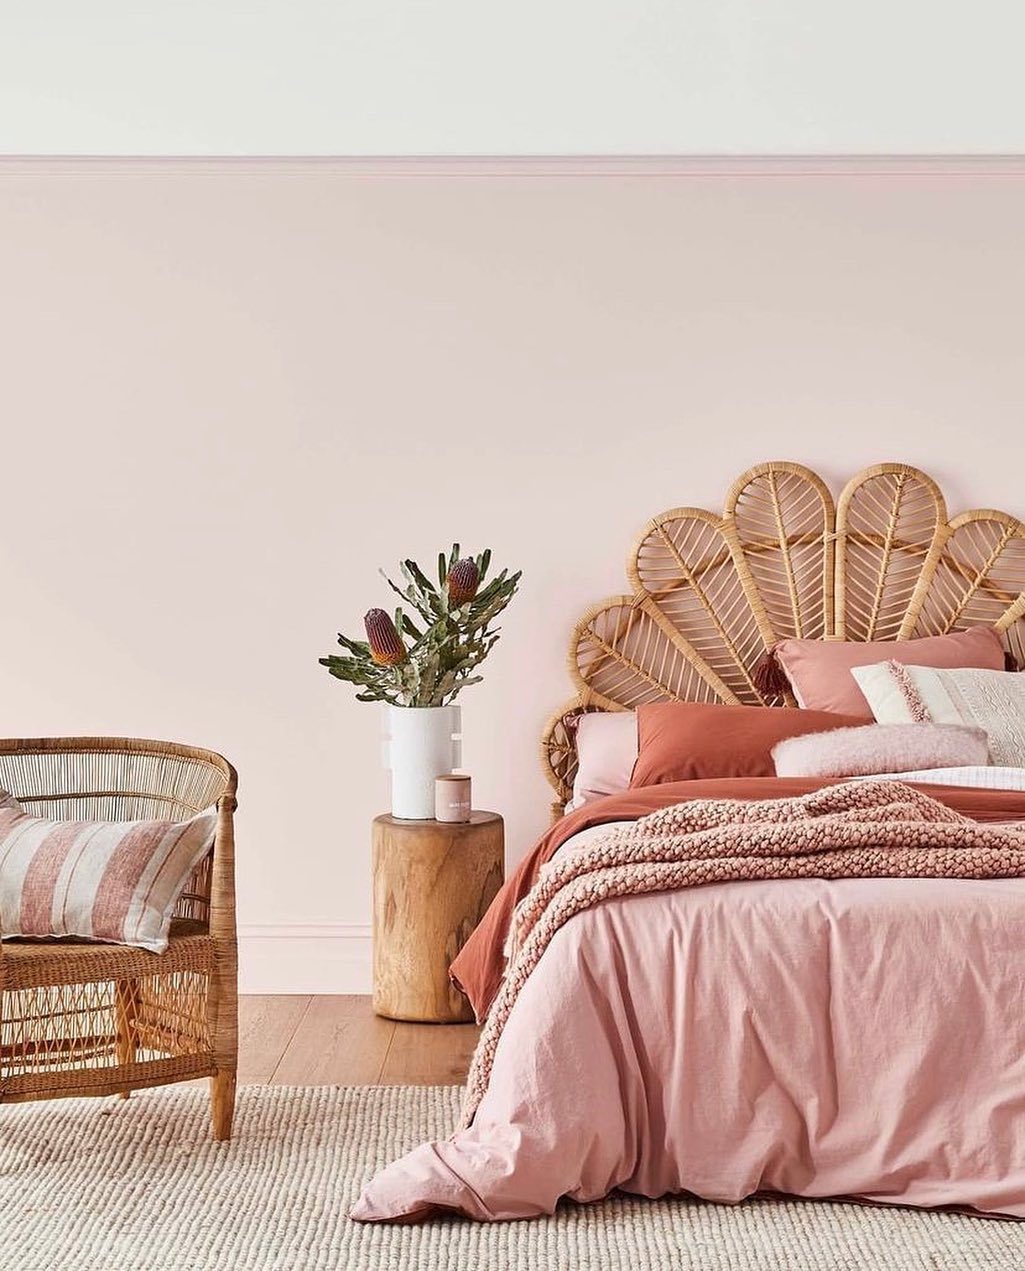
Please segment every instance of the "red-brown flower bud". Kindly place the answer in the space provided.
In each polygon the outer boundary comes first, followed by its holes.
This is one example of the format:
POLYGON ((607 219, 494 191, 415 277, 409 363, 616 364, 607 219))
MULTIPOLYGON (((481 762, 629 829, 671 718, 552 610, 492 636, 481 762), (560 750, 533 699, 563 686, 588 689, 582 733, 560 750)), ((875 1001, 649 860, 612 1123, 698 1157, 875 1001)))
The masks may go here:
POLYGON ((382 609, 375 608, 368 611, 363 619, 372 659, 376 664, 384 666, 395 666, 405 662, 407 655, 406 649, 390 615, 382 609))
POLYGON ((448 574, 447 583, 449 603, 455 607, 472 600, 476 594, 479 584, 479 571, 475 561, 471 558, 462 558, 453 564, 448 574))

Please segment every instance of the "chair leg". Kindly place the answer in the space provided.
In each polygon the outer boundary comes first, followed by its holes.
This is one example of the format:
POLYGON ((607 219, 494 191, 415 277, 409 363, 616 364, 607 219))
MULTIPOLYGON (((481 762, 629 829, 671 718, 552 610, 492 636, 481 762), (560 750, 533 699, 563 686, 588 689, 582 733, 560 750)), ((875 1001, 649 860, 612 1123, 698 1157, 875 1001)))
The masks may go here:
MULTIPOLYGON (((138 981, 134 979, 115 982, 115 1012, 117 1060, 120 1066, 135 1062, 137 1051, 138 981)), ((119 1093, 119 1098, 128 1099, 131 1091, 126 1089, 119 1093)))
POLYGON ((231 1138, 236 1088, 236 1071, 232 1069, 219 1072, 210 1079, 211 1123, 214 1141, 226 1141, 231 1138))

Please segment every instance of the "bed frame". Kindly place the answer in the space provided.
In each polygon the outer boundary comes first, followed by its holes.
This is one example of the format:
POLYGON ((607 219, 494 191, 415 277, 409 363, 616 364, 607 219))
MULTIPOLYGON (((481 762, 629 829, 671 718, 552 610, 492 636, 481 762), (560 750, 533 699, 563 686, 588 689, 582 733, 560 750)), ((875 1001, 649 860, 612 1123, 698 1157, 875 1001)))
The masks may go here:
POLYGON ((992 625, 1019 666, 1025 666, 1025 525, 1013 516, 989 508, 965 512, 950 520, 940 487, 926 474, 904 464, 880 463, 853 477, 835 502, 825 482, 811 470, 790 462, 769 462, 745 472, 731 487, 721 516, 696 508, 675 508, 650 520, 628 558, 627 573, 632 594, 611 597, 591 607, 578 622, 570 639, 568 665, 578 692, 548 719, 541 742, 545 773, 556 794, 552 816, 561 817, 577 769, 575 723, 584 711, 633 709, 642 703, 671 700, 793 706, 791 698, 770 696, 756 688, 753 671, 768 647, 787 637, 842 640, 887 640, 939 634, 975 625, 992 625))

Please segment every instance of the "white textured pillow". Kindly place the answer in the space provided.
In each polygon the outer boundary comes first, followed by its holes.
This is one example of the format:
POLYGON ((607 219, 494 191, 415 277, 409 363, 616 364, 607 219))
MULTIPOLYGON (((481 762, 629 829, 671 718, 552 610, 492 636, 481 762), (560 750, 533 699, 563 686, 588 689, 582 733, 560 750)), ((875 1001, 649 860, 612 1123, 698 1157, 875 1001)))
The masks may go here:
POLYGON ((949 767, 985 765, 988 760, 986 733, 979 728, 960 725, 915 723, 890 725, 872 724, 792 737, 777 743, 771 751, 778 777, 852 777, 949 767))
POLYGON ((926 720, 938 723, 960 723, 982 728, 988 736, 990 762, 1002 766, 1025 767, 1025 673, 972 669, 943 670, 884 662, 851 670, 877 720, 886 723, 926 720))
POLYGON ((637 715, 635 711, 599 711, 583 713, 576 718, 576 742, 578 767, 573 786, 573 797, 566 810, 571 810, 593 800, 629 789, 632 771, 638 755, 637 715))

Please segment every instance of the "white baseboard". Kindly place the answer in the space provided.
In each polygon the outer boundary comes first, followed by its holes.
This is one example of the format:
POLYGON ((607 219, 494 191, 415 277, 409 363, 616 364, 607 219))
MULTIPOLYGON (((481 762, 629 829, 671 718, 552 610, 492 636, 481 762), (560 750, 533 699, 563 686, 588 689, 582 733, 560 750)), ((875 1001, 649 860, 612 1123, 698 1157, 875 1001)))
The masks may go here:
POLYGON ((240 992, 254 994, 366 994, 371 992, 371 927, 363 924, 295 925, 242 925, 238 932, 240 992))

